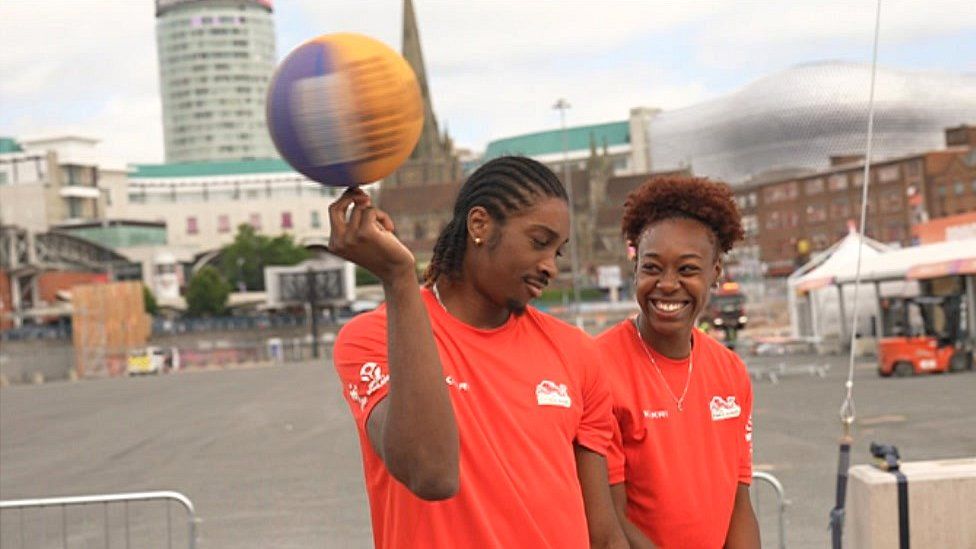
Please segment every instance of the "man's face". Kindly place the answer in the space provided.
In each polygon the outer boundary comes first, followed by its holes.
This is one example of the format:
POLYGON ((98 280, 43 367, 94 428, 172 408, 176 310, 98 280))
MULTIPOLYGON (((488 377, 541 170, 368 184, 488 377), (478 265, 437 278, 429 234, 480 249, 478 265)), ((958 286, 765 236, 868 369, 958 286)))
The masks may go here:
POLYGON ((709 228, 696 220, 681 218, 675 218, 657 222, 645 228, 638 243, 635 279, 637 300, 651 334, 661 337, 683 337, 690 332, 698 316, 707 303, 709 289, 721 273, 721 268, 717 258, 714 236, 709 228))
POLYGON ((568 238, 570 230, 568 208, 566 202, 558 198, 541 198, 533 205, 509 217, 503 225, 493 224, 485 246, 485 253, 476 254, 475 277, 478 289, 493 302, 506 307, 517 314, 522 313, 529 301, 539 297, 546 286, 558 273, 556 260, 568 238))

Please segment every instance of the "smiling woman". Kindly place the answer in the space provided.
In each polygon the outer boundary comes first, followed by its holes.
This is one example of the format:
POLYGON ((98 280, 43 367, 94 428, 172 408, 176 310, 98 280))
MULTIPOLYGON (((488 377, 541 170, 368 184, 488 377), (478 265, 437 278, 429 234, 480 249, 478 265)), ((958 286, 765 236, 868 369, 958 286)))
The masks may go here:
POLYGON ((648 540, 662 547, 759 547, 759 532, 747 491, 751 478, 751 386, 744 365, 736 355, 694 327, 696 319, 706 305, 710 289, 722 274, 722 257, 743 234, 739 212, 728 186, 691 176, 652 179, 634 191, 626 200, 622 229, 629 243, 635 247, 635 293, 640 310, 637 317, 623 321, 597 338, 604 352, 614 399, 615 438, 608 458, 611 489, 617 513, 634 548, 645 546, 648 540))

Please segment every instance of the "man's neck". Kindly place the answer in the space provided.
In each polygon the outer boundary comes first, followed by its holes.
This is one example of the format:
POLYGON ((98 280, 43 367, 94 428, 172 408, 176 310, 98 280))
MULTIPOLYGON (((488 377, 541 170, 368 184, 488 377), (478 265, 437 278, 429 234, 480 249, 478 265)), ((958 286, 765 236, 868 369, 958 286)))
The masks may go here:
POLYGON ((449 314, 461 321, 478 329, 489 329, 496 328, 506 323, 511 313, 507 307, 500 307, 486 298, 474 285, 464 280, 452 280, 445 276, 439 277, 435 285, 442 305, 449 314))

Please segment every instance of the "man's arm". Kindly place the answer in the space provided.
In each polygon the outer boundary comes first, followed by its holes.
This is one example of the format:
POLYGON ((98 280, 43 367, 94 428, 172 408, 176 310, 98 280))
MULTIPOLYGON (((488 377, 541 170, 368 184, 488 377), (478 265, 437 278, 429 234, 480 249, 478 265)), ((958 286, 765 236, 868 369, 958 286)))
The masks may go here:
POLYGON ((411 252, 393 235, 393 223, 386 214, 372 207, 369 197, 362 190, 350 189, 329 207, 331 230, 329 245, 330 251, 369 270, 382 281, 386 299, 387 315, 388 395, 372 409, 366 424, 366 431, 372 447, 392 475, 418 497, 427 500, 441 500, 454 496, 459 488, 459 440, 455 418, 429 320, 415 275, 415 262, 411 252), (347 218, 347 210, 351 204, 353 209, 347 218))
POLYGON ((645 536, 643 532, 632 523, 626 515, 627 500, 625 483, 621 482, 610 486, 610 491, 615 511, 617 518, 628 541, 631 549, 652 549, 656 546, 645 536))
POLYGON ((735 498, 734 506, 725 544, 725 549, 759 549, 761 545, 758 523, 752 507, 748 485, 740 483, 737 488, 735 498))
POLYGON ((574 448, 579 479, 583 497, 591 547, 603 549, 623 549, 627 547, 627 541, 616 519, 608 487, 606 460, 603 456, 577 444, 574 448))

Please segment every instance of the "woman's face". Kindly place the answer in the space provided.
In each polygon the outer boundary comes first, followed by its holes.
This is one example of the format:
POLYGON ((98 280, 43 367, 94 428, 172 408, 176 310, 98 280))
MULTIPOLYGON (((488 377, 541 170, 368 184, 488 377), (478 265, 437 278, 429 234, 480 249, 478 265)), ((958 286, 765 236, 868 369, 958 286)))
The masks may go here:
POLYGON ((708 227, 696 220, 684 218, 674 218, 656 222, 646 227, 642 233, 637 246, 635 282, 637 300, 651 336, 666 338, 687 337, 707 302, 710 288, 721 274, 714 234, 708 227))

